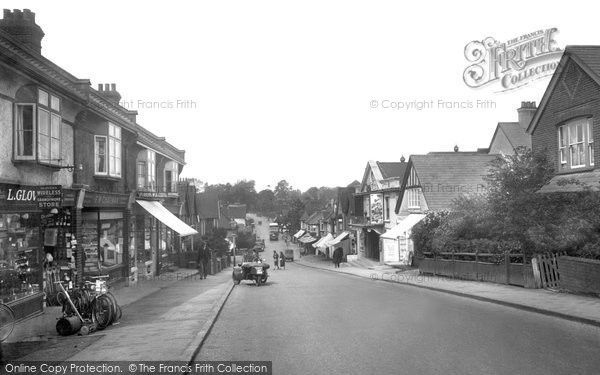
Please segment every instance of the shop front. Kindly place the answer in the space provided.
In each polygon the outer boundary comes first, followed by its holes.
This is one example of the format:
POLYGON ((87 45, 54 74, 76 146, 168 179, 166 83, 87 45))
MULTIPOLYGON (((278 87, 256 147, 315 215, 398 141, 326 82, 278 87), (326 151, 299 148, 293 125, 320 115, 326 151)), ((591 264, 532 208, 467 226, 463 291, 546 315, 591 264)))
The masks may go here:
POLYGON ((47 185, 35 186, 12 184, 0 184, 0 300, 11 307, 15 313, 17 320, 22 320, 43 312, 44 296, 52 293, 55 281, 72 281, 72 275, 75 270, 74 254, 71 250, 72 231, 71 226, 71 216, 76 194, 73 190, 63 189, 58 185, 47 185))
POLYGON ((129 265, 133 264, 130 259, 130 234, 131 226, 129 218, 130 206, 130 194, 123 194, 88 191, 82 190, 80 194, 83 195, 83 203, 80 216, 81 220, 77 232, 78 243, 84 254, 83 271, 83 278, 101 275, 109 275, 108 282, 113 283, 128 277, 130 273, 129 265))
POLYGON ((171 212, 176 209, 167 205, 163 205, 159 200, 141 199, 137 199, 134 209, 135 221, 137 226, 136 237, 138 239, 137 250, 137 261, 138 275, 147 278, 158 275, 163 271, 168 271, 172 265, 177 264, 178 253, 181 247, 181 238, 198 234, 198 232, 177 217, 171 212))

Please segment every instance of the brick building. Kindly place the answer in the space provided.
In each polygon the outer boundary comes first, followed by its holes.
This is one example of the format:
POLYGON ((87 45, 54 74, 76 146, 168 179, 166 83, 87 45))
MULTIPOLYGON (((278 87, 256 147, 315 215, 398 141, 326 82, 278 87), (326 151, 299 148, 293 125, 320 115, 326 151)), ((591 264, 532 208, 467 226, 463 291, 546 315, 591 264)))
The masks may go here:
POLYGON ((91 87, 89 80, 77 78, 41 55, 42 28, 35 23, 35 14, 28 10, 5 10, 0 25, 0 273, 0 299, 13 307, 18 319, 24 319, 41 311, 44 293, 50 303, 55 291, 54 281, 81 280, 87 275, 108 274, 113 281, 136 278, 138 261, 150 262, 150 272, 159 272, 162 255, 177 250, 180 236, 196 232, 174 216, 179 213, 177 179, 185 163, 184 152, 175 148, 164 139, 149 132, 136 122, 136 113, 119 105, 120 96, 114 84, 99 85, 97 90, 91 87))

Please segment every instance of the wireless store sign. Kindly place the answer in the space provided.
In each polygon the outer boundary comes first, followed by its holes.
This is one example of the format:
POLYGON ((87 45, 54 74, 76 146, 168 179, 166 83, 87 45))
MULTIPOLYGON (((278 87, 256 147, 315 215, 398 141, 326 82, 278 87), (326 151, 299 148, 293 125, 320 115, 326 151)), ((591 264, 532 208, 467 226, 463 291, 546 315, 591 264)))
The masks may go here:
POLYGON ((62 194, 61 185, 55 185, 31 186, 11 184, 0 184, 0 205, 5 209, 19 211, 36 211, 42 209, 47 209, 56 207, 60 207, 62 194))

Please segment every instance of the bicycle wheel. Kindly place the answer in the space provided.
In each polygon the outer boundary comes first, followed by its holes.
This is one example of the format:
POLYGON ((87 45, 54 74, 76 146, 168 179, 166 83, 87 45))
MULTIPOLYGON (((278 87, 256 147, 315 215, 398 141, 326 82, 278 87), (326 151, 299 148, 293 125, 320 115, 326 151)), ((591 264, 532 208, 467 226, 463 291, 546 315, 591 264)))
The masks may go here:
POLYGON ((94 315, 97 325, 98 330, 102 330, 111 324, 113 318, 112 315, 112 303, 109 297, 104 295, 100 295, 96 300, 94 307, 94 315))
POLYGON ((14 313, 10 307, 1 303, 0 308, 0 342, 4 341, 9 337, 13 330, 15 325, 15 318, 14 313))
POLYGON ((113 310, 113 322, 111 323, 115 323, 118 322, 122 315, 122 312, 120 306, 119 306, 115 296, 110 292, 106 292, 105 296, 107 296, 111 299, 113 310))

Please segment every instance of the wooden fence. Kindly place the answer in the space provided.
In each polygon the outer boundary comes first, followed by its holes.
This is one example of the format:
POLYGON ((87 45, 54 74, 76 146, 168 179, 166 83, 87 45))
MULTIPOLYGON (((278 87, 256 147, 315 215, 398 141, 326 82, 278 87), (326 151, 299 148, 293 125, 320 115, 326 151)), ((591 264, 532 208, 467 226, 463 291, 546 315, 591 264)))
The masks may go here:
POLYGON ((438 254, 430 253, 423 253, 424 257, 419 260, 419 269, 421 273, 437 275, 461 279, 483 281, 511 285, 522 286, 528 288, 537 288, 530 260, 525 257, 524 254, 512 254, 507 253, 503 254, 481 253, 465 253, 443 252, 438 254))

